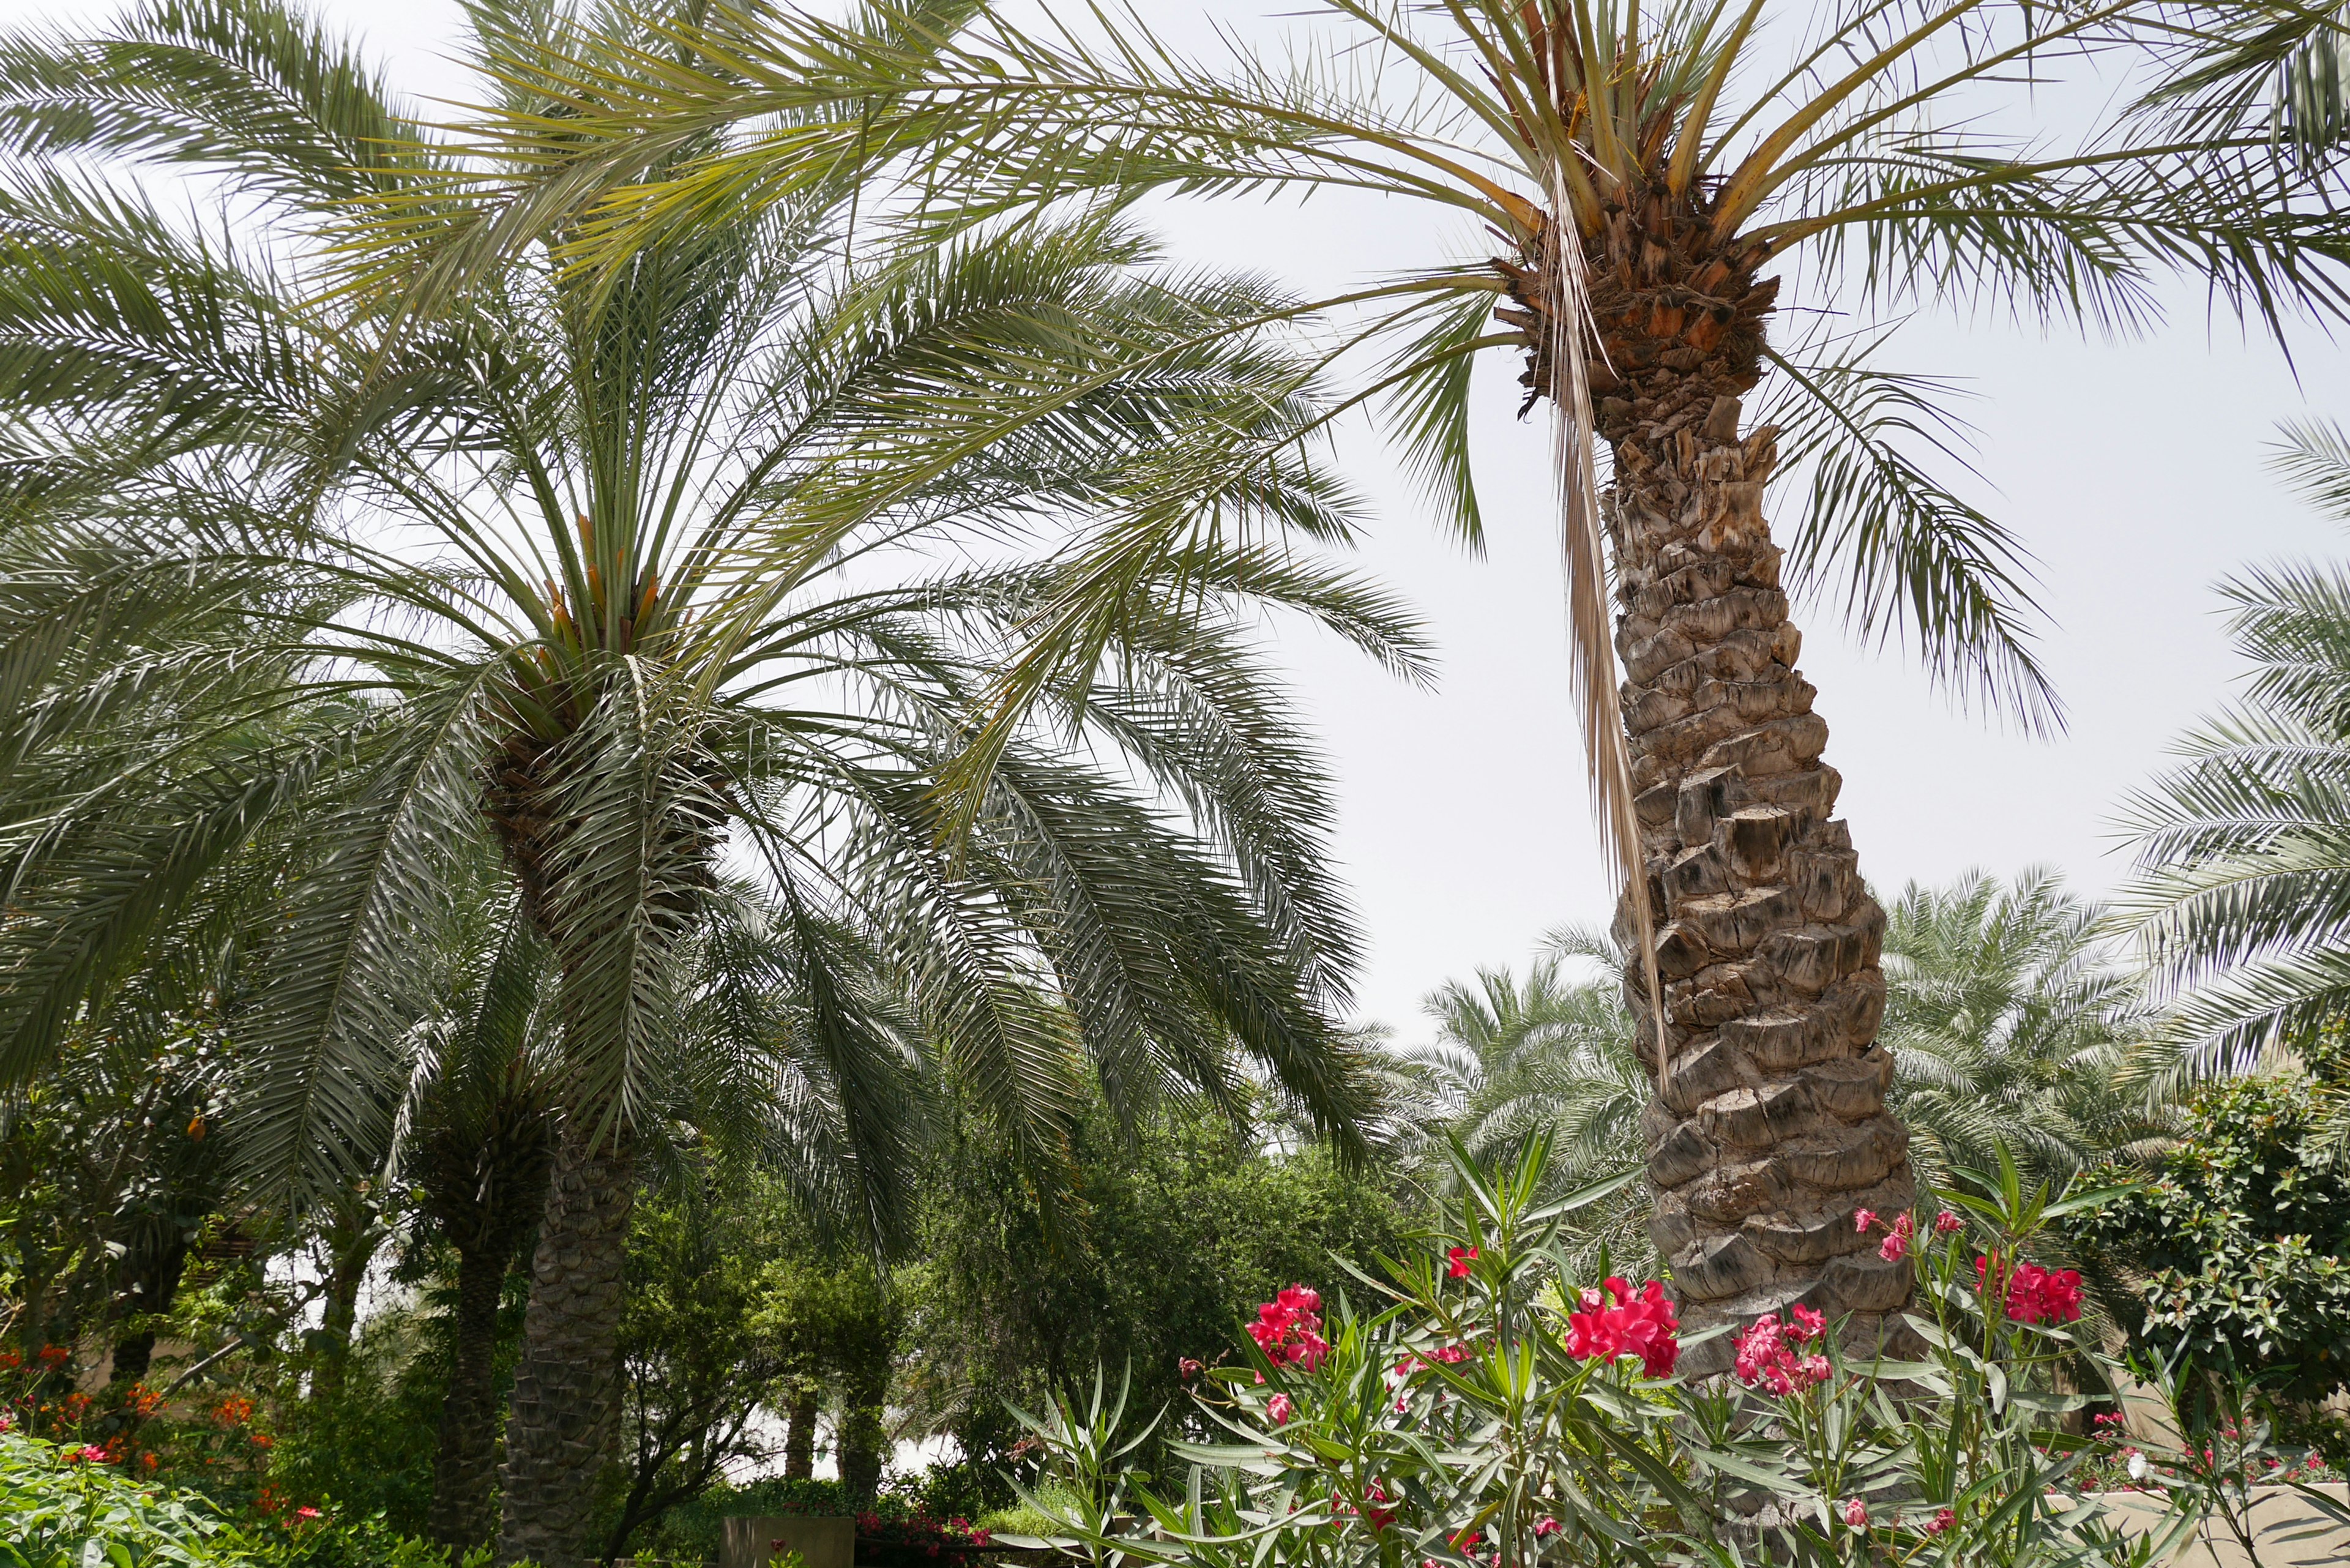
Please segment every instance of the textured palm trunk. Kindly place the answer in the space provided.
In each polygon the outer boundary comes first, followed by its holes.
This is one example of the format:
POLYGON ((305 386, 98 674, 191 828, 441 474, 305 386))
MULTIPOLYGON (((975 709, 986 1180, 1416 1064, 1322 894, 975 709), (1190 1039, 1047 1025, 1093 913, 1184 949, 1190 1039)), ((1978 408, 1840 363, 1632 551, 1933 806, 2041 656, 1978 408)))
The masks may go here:
POLYGON ((806 1480, 813 1476, 819 1401, 818 1391, 812 1384, 798 1387, 790 1400, 785 1458, 785 1479, 806 1480))
POLYGON ((554 1162, 535 1257, 522 1353, 507 1421, 499 1563, 529 1560, 543 1568, 584 1568, 593 1558, 590 1511, 604 1469, 612 1459, 618 1434, 621 1382, 618 1353, 629 1225, 634 1193, 634 1161, 609 1134, 597 1139, 589 1116, 568 1121, 554 1162))
MULTIPOLYGON (((1761 498, 1776 453, 1773 430, 1742 432, 1740 398, 1754 386, 1777 280, 1757 278, 1761 248, 1712 246, 1702 192, 1676 200, 1650 191, 1586 243, 1596 429, 1614 452, 1614 482, 1607 510, 1617 598, 1617 646, 1627 677, 1621 695, 1664 995, 1661 1091, 1643 1114, 1656 1202, 1650 1228, 1691 1332, 1803 1303, 1850 1322, 1848 1340, 1866 1345, 1909 1297, 1909 1266, 1886 1261, 1853 1223, 1856 1208, 1904 1210, 1914 1196, 1905 1131, 1884 1109, 1893 1064, 1876 1038, 1885 998, 1879 955, 1886 918, 1863 884, 1846 826, 1833 815, 1841 780, 1822 760, 1828 731, 1796 666, 1799 649, 1761 498)), ((1543 265, 1501 265, 1522 309, 1504 316, 1529 329, 1529 388, 1549 393, 1553 288, 1543 265)), ((1637 956, 1626 971, 1645 1061, 1658 1070, 1655 1010, 1637 956)), ((1700 1376, 1728 1369, 1732 1347, 1716 1338, 1684 1362, 1700 1376)), ((1627 896, 1617 931, 1637 954, 1627 896)))
POLYGON ((495 1366, 497 1314, 512 1247, 474 1248, 460 1251, 453 1329, 454 1355, 451 1383, 442 1405, 429 1528, 431 1538, 459 1553, 489 1542, 499 1524, 494 1471, 497 1434, 495 1366))

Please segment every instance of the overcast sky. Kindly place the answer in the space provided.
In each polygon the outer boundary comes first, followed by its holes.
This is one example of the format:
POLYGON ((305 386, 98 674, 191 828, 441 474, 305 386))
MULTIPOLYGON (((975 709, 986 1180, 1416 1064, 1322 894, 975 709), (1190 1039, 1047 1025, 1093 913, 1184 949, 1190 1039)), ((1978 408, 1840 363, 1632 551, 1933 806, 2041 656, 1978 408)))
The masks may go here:
MULTIPOLYGON (((2179 729, 2225 699, 2233 677, 2211 585, 2249 562, 2343 549, 2337 532, 2287 500, 2263 470, 2263 451, 2283 418, 2350 416, 2350 377, 2333 344, 2312 328, 2294 343, 2299 379, 2273 348, 2204 315, 2199 289, 2179 288, 2168 327, 2146 342, 2053 340, 2006 321, 1919 318, 1905 327, 1887 365, 1960 380, 1987 488, 1973 495, 2034 550, 2050 621, 2043 652, 2072 719, 2063 737, 2035 742, 1952 711, 1898 650, 1856 648, 1820 607, 1802 610, 1804 673, 1816 686, 1863 869, 1887 895, 1906 881, 2051 864, 2084 890, 2104 891, 2126 869, 2113 828, 2117 803, 2157 768, 2179 729)), ((1334 646, 1298 637, 1282 649, 1342 783, 1345 810, 1336 846, 1371 941, 1361 1012, 1421 1036, 1420 996, 1482 964, 1522 962, 1545 930, 1564 921, 1605 921, 1610 900, 1594 846, 1565 680, 1563 618, 1541 426, 1514 424, 1514 371, 1493 365, 1480 463, 1493 535, 1487 558, 1472 561, 1441 539, 1367 438, 1349 438, 1342 457, 1380 513, 1361 563, 1417 603, 1440 647, 1443 674, 1433 693, 1405 690, 1334 646)), ((1180 254, 1271 271, 1300 288, 1337 286, 1428 256, 1441 242, 1418 211, 1321 199, 1308 206, 1189 207, 1167 226, 1180 254)), ((383 50, 402 84, 424 95, 460 94, 463 77, 443 59, 459 22, 454 0, 323 0, 383 50)), ((1243 37, 1273 38, 1292 0, 1232 0, 1212 8, 1243 37)), ((0 0, 5 22, 104 15, 78 0, 0 0)), ((1178 0, 1157 0, 1153 15, 1174 17, 1178 0)), ((1775 505, 1783 538, 1794 496, 1775 505)))

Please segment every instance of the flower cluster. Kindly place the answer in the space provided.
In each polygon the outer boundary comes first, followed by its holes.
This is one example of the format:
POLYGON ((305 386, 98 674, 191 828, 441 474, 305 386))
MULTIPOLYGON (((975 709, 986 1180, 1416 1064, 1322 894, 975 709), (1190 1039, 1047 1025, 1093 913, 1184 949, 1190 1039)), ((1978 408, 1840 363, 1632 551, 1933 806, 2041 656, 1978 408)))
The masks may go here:
MULTIPOLYGON (((2017 1262, 2008 1276, 2004 1300, 2005 1315, 2012 1321, 2030 1324, 2074 1323, 2082 1317, 2082 1276, 2077 1270, 2050 1270, 2030 1262, 2017 1262)), ((1977 1257, 1978 1285, 1988 1290, 1992 1263, 1987 1257, 1977 1257)))
POLYGON ((941 1521, 919 1510, 906 1516, 889 1515, 868 1511, 856 1515, 856 1561, 881 1568, 906 1568, 916 1560, 943 1558, 961 1562, 964 1554, 990 1545, 990 1532, 975 1528, 959 1515, 941 1521))
POLYGON ((1302 1285, 1293 1285, 1281 1291, 1274 1301, 1260 1304, 1258 1320, 1248 1326, 1248 1334, 1274 1366, 1291 1365, 1312 1374, 1331 1348, 1321 1334, 1320 1297, 1316 1291, 1302 1285))
POLYGON ((1645 1374, 1652 1377, 1669 1376, 1678 1360, 1678 1323, 1674 1303, 1665 1296, 1661 1283, 1651 1279, 1636 1296, 1626 1279, 1612 1276, 1603 1282, 1606 1292, 1616 1299, 1611 1307, 1599 1289, 1585 1288, 1579 1298, 1581 1310, 1570 1314, 1565 1349, 1575 1358, 1613 1360, 1621 1355, 1637 1355, 1641 1358, 1645 1374))
POLYGON ((1334 1513, 1342 1515, 1358 1512, 1375 1532, 1384 1532, 1398 1518, 1398 1511, 1380 1480, 1375 1479, 1365 1484, 1364 1501, 1359 1511, 1335 1490, 1331 1497, 1331 1506, 1334 1513))
POLYGON ((1734 1376, 1748 1388, 1762 1384, 1770 1393, 1783 1397, 1828 1380, 1833 1369, 1827 1357, 1814 1350, 1802 1349, 1823 1335, 1825 1314, 1798 1304, 1790 1309, 1790 1322, 1783 1326, 1776 1314, 1767 1314, 1754 1321, 1735 1341, 1734 1376))
MULTIPOLYGON (((1887 1262, 1898 1262, 1907 1255, 1915 1231, 1914 1218, 1905 1211, 1890 1226, 1883 1226, 1887 1233, 1879 1248, 1879 1257, 1887 1262)), ((1856 1210, 1854 1216, 1856 1232, 1864 1234, 1881 1225, 1877 1211, 1864 1208, 1856 1210)))

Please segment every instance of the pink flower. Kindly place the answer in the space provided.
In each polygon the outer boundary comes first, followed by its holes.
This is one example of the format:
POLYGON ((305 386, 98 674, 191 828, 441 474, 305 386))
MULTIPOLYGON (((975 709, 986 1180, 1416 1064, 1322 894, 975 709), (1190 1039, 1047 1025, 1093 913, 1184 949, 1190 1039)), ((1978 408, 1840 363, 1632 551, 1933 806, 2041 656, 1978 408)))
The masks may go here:
POLYGON ((1537 1521, 1534 1527, 1534 1535, 1540 1539, 1557 1532, 1563 1528, 1555 1518, 1546 1517, 1537 1521))
POLYGON ((1454 1247, 1448 1251, 1448 1278, 1461 1279, 1469 1277, 1471 1272, 1471 1264, 1481 1257, 1479 1251, 1476 1247, 1454 1247))
POLYGON ((1798 1303, 1790 1307, 1791 1328, 1798 1338, 1807 1340, 1818 1337, 1824 1331, 1825 1323, 1825 1314, 1798 1303))
POLYGON ((1905 1213, 1898 1217, 1879 1250, 1879 1257, 1887 1262, 1899 1262, 1906 1256, 1914 1230, 1914 1222, 1910 1214, 1905 1213))
POLYGON ((1824 1355, 1798 1355, 1793 1345, 1804 1342, 1819 1333, 1823 1315, 1812 1311, 1806 1318, 1798 1318, 1797 1337, 1791 1341, 1775 1314, 1766 1314, 1749 1325, 1734 1342, 1734 1374, 1748 1388, 1760 1386, 1776 1397, 1788 1397, 1831 1377, 1833 1366, 1824 1355))
POLYGON ((1276 1393, 1267 1404, 1267 1417, 1277 1426, 1288 1424, 1295 1417, 1295 1405, 1287 1394, 1276 1393))
POLYGON ((1202 1370, 1202 1363, 1197 1359, 1187 1357, 1179 1357, 1179 1374, 1181 1379, 1188 1381, 1202 1370))
POLYGON ((1293 1365, 1313 1373, 1330 1348, 1320 1334, 1321 1321, 1318 1315, 1319 1293, 1299 1284, 1282 1290, 1274 1301, 1260 1304, 1257 1321, 1249 1324, 1247 1332, 1270 1361, 1277 1366, 1293 1365))
POLYGON ((1956 1521, 1954 1511, 1945 1506, 1925 1525, 1925 1532, 1929 1536, 1939 1536, 1955 1528, 1956 1521))
POLYGON ((1963 1229, 1963 1221, 1953 1210, 1944 1210, 1937 1215, 1934 1225, 1937 1234, 1946 1234, 1963 1229))
POLYGON ((315 1507, 304 1506, 296 1511, 296 1517, 301 1519, 309 1520, 323 1518, 321 1511, 315 1507))
POLYGON ((1471 1353, 1466 1345, 1455 1345, 1438 1348, 1430 1353, 1434 1361, 1447 1365, 1457 1365, 1468 1359, 1471 1353))
POLYGON ((1598 1292, 1586 1290, 1580 1296, 1585 1310, 1570 1314, 1565 1350, 1575 1358, 1611 1360, 1625 1355, 1639 1355, 1647 1376, 1669 1376, 1677 1363, 1679 1324, 1673 1303, 1665 1297, 1662 1283, 1651 1279, 1636 1296, 1627 1280, 1612 1276, 1603 1283, 1617 1304, 1606 1307, 1598 1292))
POLYGON ((1856 1232, 1865 1234, 1877 1224, 1878 1217, 1876 1211, 1865 1208, 1855 1210, 1854 1217, 1856 1232))
POLYGON ((1840 1512, 1846 1523, 1852 1528, 1860 1529, 1866 1528, 1868 1523, 1868 1511, 1865 1501, 1857 1497, 1845 1501, 1840 1512))

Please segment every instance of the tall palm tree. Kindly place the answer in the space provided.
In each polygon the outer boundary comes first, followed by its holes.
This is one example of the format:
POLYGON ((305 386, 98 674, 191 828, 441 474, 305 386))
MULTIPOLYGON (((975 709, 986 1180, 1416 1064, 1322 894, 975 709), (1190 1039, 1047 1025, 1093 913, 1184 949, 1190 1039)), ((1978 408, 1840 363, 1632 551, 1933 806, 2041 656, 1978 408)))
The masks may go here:
POLYGON ((1887 1002, 1881 1039, 1895 1057, 1892 1106, 1913 1134, 1912 1156, 1927 1180, 1948 1187, 1955 1167, 1991 1172, 2005 1148, 2033 1179, 2058 1184, 2090 1162, 2149 1156, 2167 1139, 2170 1127, 2162 1104, 2149 1106, 2131 1088, 2130 1067, 2153 1025, 2141 979, 2106 949, 2102 908, 2064 890, 2055 873, 2034 867, 2007 882, 1972 871, 1946 887, 1908 886, 1890 907, 1885 949, 1887 1002))
MULTIPOLYGON (((2123 821, 2137 839, 2138 877, 2118 898, 2162 989, 2175 1001, 2145 1065, 2148 1087, 2158 1091, 2255 1066, 2265 1056, 2350 1019, 2350 566, 2338 563, 2282 563, 2245 572, 2221 584, 2235 649, 2250 669, 2240 701, 2187 732, 2177 744, 2183 760, 2128 802, 2123 821)), ((2296 491, 2328 517, 2350 524, 2350 437, 2333 425, 2288 426, 2276 466, 2296 491)))
MULTIPOLYGON (((1850 1211, 1906 1204, 1914 1187, 1902 1127, 1884 1110, 1894 1064, 1877 1045, 1884 916, 1859 878, 1788 597, 1825 597, 1865 637, 1913 639, 1938 678, 2037 727, 2058 716, 2030 642, 2028 576, 2015 540, 1920 466, 1950 434, 1930 410, 1931 383, 1881 369, 1872 352, 1901 309, 1940 300, 2123 331, 2152 324, 2158 279, 2183 275, 2274 331, 2306 306, 2339 313, 2350 234, 2331 162, 2285 154, 2262 110, 2158 90, 2197 64, 2198 29, 2241 20, 2228 5, 2115 0, 2064 10, 1985 0, 1842 0, 1824 12, 1753 1, 1451 0, 1422 6, 1325 0, 1345 34, 1324 51, 1201 67, 1154 38, 1134 12, 1083 11, 1087 29, 979 16, 959 34, 934 19, 914 50, 899 30, 755 5, 721 9, 671 33, 687 60, 634 93, 605 92, 592 67, 570 73, 594 108, 560 130, 645 177, 605 197, 571 254, 608 270, 668 232, 795 198, 804 148, 892 146, 919 172, 915 221, 951 229, 1077 193, 1358 189, 1416 202, 1451 228, 1498 235, 1499 254, 1456 252, 1319 306, 1353 308, 1362 386, 1464 540, 1484 528, 1470 478, 1471 366, 1492 353, 1517 359, 1530 400, 1551 403, 1578 709, 1602 830, 1622 857, 1625 940, 1659 1093, 1647 1116, 1656 1241, 1698 1326, 1808 1300, 1868 1327, 1907 1301, 1908 1273, 1862 1247, 1850 1211), (1812 306, 1856 307, 1858 327, 1772 340, 1787 281, 1813 286, 1812 306), (654 171, 645 161, 722 126, 769 117, 788 129, 654 171), (1781 473, 1806 485, 1804 517, 1783 549, 1764 521, 1764 487, 1781 473), (2097 99, 2076 135, 2053 132, 2039 106, 2068 75, 2097 99)), ((1035 681, 1088 644, 1076 614, 1022 668, 1035 681)), ((517 214, 564 193, 519 183, 517 214)), ((1698 1364, 1727 1364, 1727 1340, 1711 1341, 1698 1364)))
MULTIPOLYGON (((1389 602, 1275 544, 1346 533, 1348 498, 1314 458, 1312 369, 1266 337, 1277 300, 1246 281, 1154 269, 1148 244, 1099 214, 918 252, 877 250, 858 219, 872 161, 813 151, 823 175, 740 223, 680 232, 597 274, 551 249, 577 214, 555 216, 493 274, 419 310, 411 282, 443 236, 502 199, 500 154, 421 121, 356 55, 278 0, 155 0, 98 38, 21 37, 0 46, 0 379, 8 513, 0 662, 9 919, 0 926, 0 1071, 21 1077, 141 938, 258 843, 287 846, 276 926, 244 1044, 272 1069, 243 1111, 244 1157, 298 1192, 339 1191, 382 1146, 405 1087, 382 1045, 419 1015, 424 929, 485 834, 555 971, 560 1114, 507 1439, 500 1556, 567 1568, 586 1560, 588 1499, 615 1433, 620 1270, 643 1127, 662 1110, 691 1010, 691 950, 730 876, 750 880, 804 1002, 778 1093, 841 1129, 805 1153, 844 1173, 877 1231, 899 1207, 905 1108, 889 1091, 900 995, 957 1088, 1016 1137, 1049 1189, 1086 1072, 1128 1110, 1175 1082, 1241 1111, 1244 1060, 1343 1145, 1367 1099, 1328 1013, 1343 1000, 1356 939, 1319 860, 1328 787, 1263 674, 1250 628, 1269 609, 1315 619, 1406 671, 1419 651, 1389 602), (1025 641, 1077 615, 1093 641, 1006 711, 1000 670, 1025 641), (155 202, 141 169, 205 175, 235 220, 179 219, 155 202), (1190 542, 1106 589, 1092 564, 1174 533, 1190 542)), ((468 8, 484 85, 509 118, 570 114, 532 85, 548 55, 657 76, 668 45, 627 11, 487 0, 468 8)))

